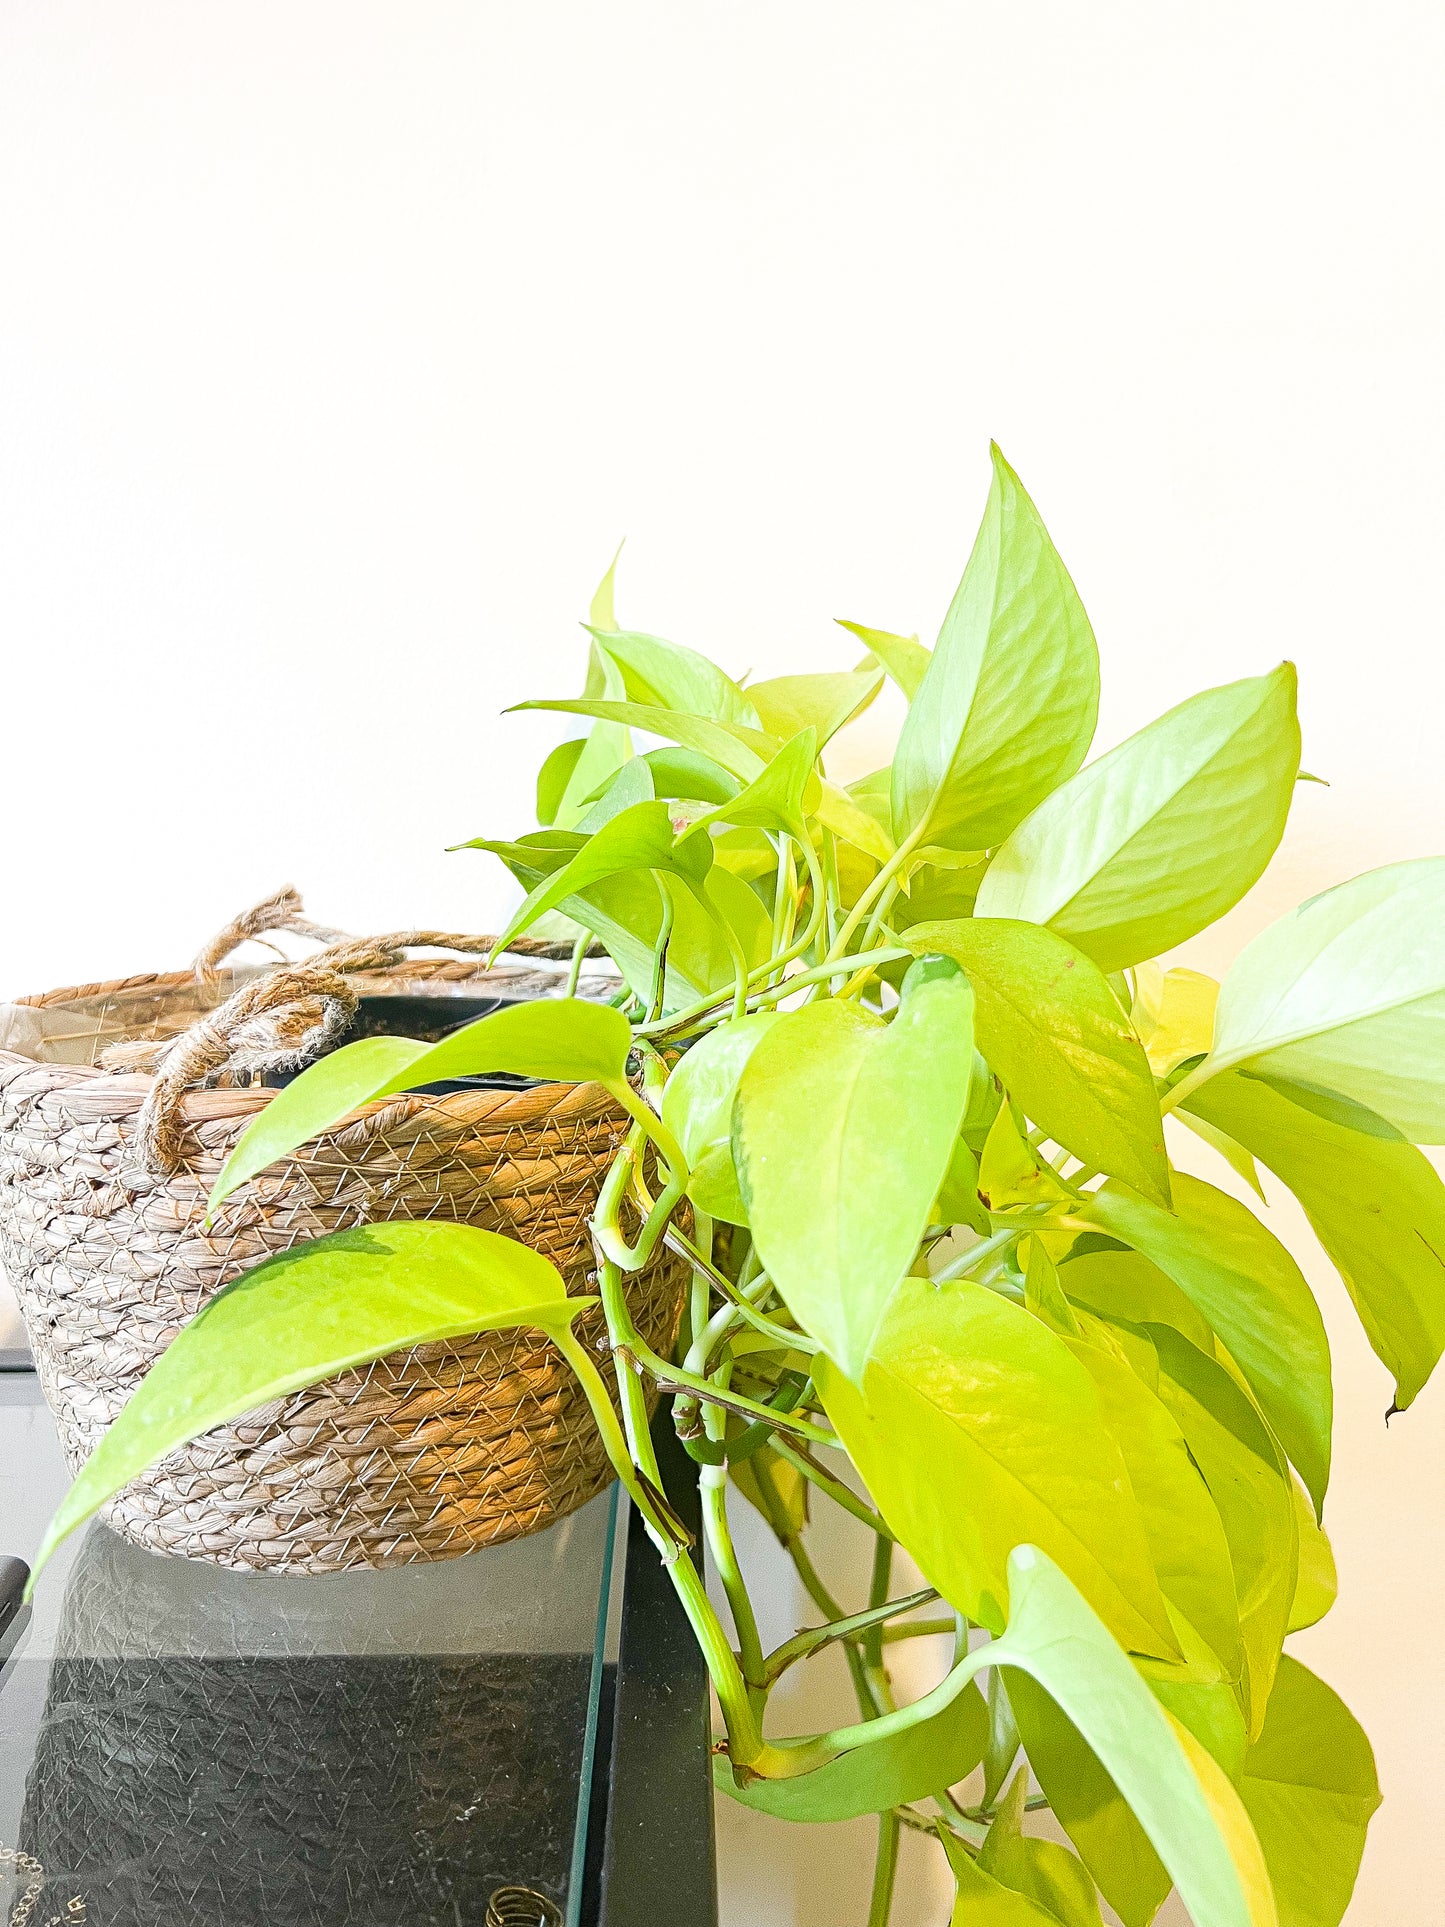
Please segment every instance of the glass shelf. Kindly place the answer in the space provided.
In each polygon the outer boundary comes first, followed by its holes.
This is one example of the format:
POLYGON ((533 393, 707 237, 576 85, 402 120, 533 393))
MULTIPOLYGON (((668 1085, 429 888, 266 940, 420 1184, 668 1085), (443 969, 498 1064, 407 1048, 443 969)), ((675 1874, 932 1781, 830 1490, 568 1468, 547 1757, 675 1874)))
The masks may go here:
MULTIPOLYGON (((615 1645, 615 1491, 549 1531, 449 1562, 299 1579, 233 1572, 137 1550, 96 1522, 56 1553, 0 1678, 0 1845, 21 1848, 45 1869, 32 1927, 83 1901, 86 1927, 484 1927, 494 1890, 519 1885, 547 1898, 570 1927, 578 1918, 603 1665, 615 1645)), ((29 1560, 68 1480, 34 1375, 0 1372, 0 1551, 29 1560)), ((0 1920, 25 1889, 0 1870, 0 1920)))

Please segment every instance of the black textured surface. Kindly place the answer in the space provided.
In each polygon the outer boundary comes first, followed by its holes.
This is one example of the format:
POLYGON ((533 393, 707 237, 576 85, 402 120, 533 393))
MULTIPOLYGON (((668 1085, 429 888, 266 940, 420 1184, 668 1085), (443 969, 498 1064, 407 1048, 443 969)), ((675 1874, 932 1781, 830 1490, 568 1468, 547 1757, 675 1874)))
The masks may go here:
POLYGON ((87 1927, 443 1927, 482 1927, 489 1895, 500 1884, 523 1883, 566 1904, 590 1663, 584 1656, 490 1655, 245 1659, 56 1659, 51 1665, 44 1718, 27 1782, 20 1845, 47 1869, 40 1919, 79 1893, 87 1904, 87 1927))
MULTIPOLYGON (((353 1020, 338 1042, 337 1048, 365 1038, 394 1035, 432 1044, 477 1021, 524 999, 515 998, 408 995, 362 996, 353 1020)), ((448 1079, 407 1087, 410 1094, 439 1095, 482 1089, 528 1089, 543 1081, 502 1071, 448 1079)), ((299 1072, 266 1073, 261 1082, 270 1087, 282 1088, 294 1081, 299 1072)))

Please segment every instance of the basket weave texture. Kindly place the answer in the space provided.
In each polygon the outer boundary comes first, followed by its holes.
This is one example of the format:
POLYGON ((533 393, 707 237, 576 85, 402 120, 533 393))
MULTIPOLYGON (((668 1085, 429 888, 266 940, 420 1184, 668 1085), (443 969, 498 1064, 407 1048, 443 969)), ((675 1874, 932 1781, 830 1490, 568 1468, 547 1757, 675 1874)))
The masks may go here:
MULTIPOLYGON (((554 1262, 573 1295, 590 1290, 589 1219, 605 1168, 629 1125, 624 1112, 593 1084, 403 1096, 368 1105, 238 1189, 204 1230, 206 1196, 224 1158, 271 1091, 231 1086, 185 1092, 181 1160, 167 1176, 136 1170, 133 1135, 153 1078, 0 1051, 0 1259, 19 1300, 41 1382, 74 1472, 179 1328, 234 1276, 299 1240, 386 1219, 437 1219, 478 1225, 516 1238, 554 1262)), ((551 1525, 606 1486, 611 1474, 585 1397, 569 1369, 540 1333, 519 1330, 433 1344, 388 1357, 207 1433, 140 1476, 104 1509, 106 1523, 138 1546, 239 1568, 311 1573, 449 1557, 551 1525)), ((89 985, 26 1001, 51 1023, 67 1013, 99 1040, 173 1037, 239 981, 227 972, 202 987, 190 972, 89 985)), ((361 992, 532 994, 539 974, 500 966, 483 977, 476 962, 414 960, 353 980, 361 992)), ((680 1315, 686 1267, 664 1250, 628 1282, 633 1318, 648 1345, 669 1352, 680 1315)), ((582 1341, 606 1350, 605 1326, 595 1306, 575 1322, 582 1341)))

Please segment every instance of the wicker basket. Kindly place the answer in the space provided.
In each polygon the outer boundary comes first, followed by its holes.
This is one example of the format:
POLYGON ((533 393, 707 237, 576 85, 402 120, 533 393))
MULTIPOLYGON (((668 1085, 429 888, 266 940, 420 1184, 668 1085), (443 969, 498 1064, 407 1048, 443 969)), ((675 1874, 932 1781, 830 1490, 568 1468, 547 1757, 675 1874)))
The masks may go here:
MULTIPOLYGON (((405 1096, 368 1105, 239 1189, 203 1229, 207 1190, 242 1129, 274 1093, 211 1073, 212 1088, 177 1090, 174 1167, 160 1173, 137 1168, 137 1126, 167 1075, 118 1074, 87 1061, 116 1039, 177 1051, 203 1019, 263 973, 219 972, 203 956, 204 970, 61 990, 11 1007, 10 1042, 29 1023, 35 1034, 0 1054, 0 1260, 17 1294, 41 1381, 74 1471, 179 1328, 240 1271, 304 1238, 385 1219, 439 1218, 503 1231, 551 1259, 574 1294, 589 1290, 588 1221, 604 1168, 628 1127, 625 1115, 599 1087, 584 1084, 405 1096)), ((547 1526, 593 1497, 611 1476, 590 1412, 572 1374, 541 1334, 522 1330, 426 1345, 285 1398, 192 1442, 134 1481, 104 1509, 106 1523, 137 1545, 232 1567, 299 1573, 450 1557, 547 1526)), ((484 975, 476 961, 396 959, 346 977, 353 993, 556 995, 560 977, 505 964, 484 975)), ((649 1345, 668 1352, 680 1317, 685 1267, 664 1251, 630 1281, 632 1315, 649 1345)), ((578 1335, 604 1350, 605 1328, 595 1307, 577 1319, 578 1335)), ((435 933, 409 933, 380 945, 445 941, 435 933)))

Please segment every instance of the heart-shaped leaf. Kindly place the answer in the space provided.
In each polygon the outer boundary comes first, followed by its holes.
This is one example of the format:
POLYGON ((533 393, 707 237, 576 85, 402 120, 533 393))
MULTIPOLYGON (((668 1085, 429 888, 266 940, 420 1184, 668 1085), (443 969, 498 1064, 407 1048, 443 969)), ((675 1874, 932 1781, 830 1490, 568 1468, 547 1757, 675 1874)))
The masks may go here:
POLYGON ((934 1716, 876 1743, 861 1746, 806 1774, 788 1779, 755 1779, 740 1789, 727 1762, 720 1759, 715 1768, 715 1785, 744 1805, 779 1818, 801 1822, 845 1820, 939 1793, 969 1775, 982 1759, 988 1731, 987 1708, 977 1688, 969 1685, 934 1716))
POLYGON ((792 1313, 849 1375, 860 1379, 875 1328, 894 1287, 914 1259, 967 1105, 973 1065, 973 994, 962 974, 907 984, 897 1013, 887 1025, 848 1002, 826 1000, 782 1016, 753 1051, 739 1085, 733 1133, 734 1153, 758 1254, 792 1313))
POLYGON ((750 697, 709 659, 692 650, 648 634, 593 625, 591 631, 598 645, 619 670, 626 701, 759 728, 759 715, 750 697))
POLYGON ((1234 1066, 1246 1064, 1299 1084, 1338 1092, 1379 1113, 1415 1143, 1445 1144, 1445 858, 1426 858, 1371 871, 1316 897, 1268 928, 1243 949, 1220 989, 1213 1053, 1191 1078, 1193 1084, 1234 1066))
POLYGON ((752 780, 781 747, 772 737, 749 725, 712 719, 654 705, 588 697, 581 699, 538 699, 511 706, 515 710, 544 710, 592 716, 620 726, 628 726, 662 737, 710 758, 743 782, 752 780))
POLYGON ((940 953, 954 959, 970 977, 976 992, 978 1044, 990 1066, 1030 1119, 1075 1156, 1167 1204, 1169 1175, 1155 1083, 1140 1045, 1099 968, 1061 938, 1040 926, 1003 919, 959 919, 910 925, 901 939, 914 954, 940 953))
POLYGON ((898 1287, 874 1343, 860 1391, 824 1360, 815 1360, 815 1378, 830 1418, 884 1516, 931 1584, 971 1619, 1001 1633, 1010 1609, 1006 1574, 1013 1547, 1026 1538, 1055 1559, 1118 1638, 1133 1650, 1177 1657, 1178 1650, 1122 1458, 1105 1425, 1095 1384, 1064 1343, 1028 1312, 980 1286, 962 1280, 941 1288, 911 1276, 898 1287))
POLYGON ((1337 1694, 1299 1662, 1287 1656, 1281 1662, 1262 1733, 1246 1757, 1239 1793, 1260 1840, 1279 1909, 1281 1927, 1339 1927, 1353 1891, 1370 1819, 1381 1800, 1369 1741, 1337 1694))
POLYGON ((665 802, 654 799, 635 803, 600 824, 566 866, 548 876, 529 895, 510 920, 494 949, 498 953, 540 917, 596 884, 629 870, 669 871, 694 888, 702 885, 713 858, 707 837, 675 839, 670 813, 665 802))
POLYGON ((481 1019, 432 1045, 391 1037, 362 1039, 322 1058, 271 1099, 246 1128, 229 1155, 211 1191, 208 1208, 212 1213, 240 1184, 369 1101, 449 1078, 502 1071, 568 1082, 596 1081, 614 1090, 624 1079, 632 1029, 619 1011, 577 998, 519 1003, 481 1019))
POLYGON ((1373 1349, 1396 1377, 1395 1407, 1405 1409, 1428 1380, 1445 1347, 1445 1185, 1424 1155, 1378 1116, 1354 1105, 1323 1106, 1311 1092, 1270 1076, 1236 1071, 1217 1076, 1195 1092, 1186 1107, 1246 1146, 1295 1194, 1347 1287, 1373 1349))
POLYGON ((663 1093, 662 1119, 682 1150, 692 1174, 688 1189, 694 1203, 709 1214, 740 1225, 747 1222, 731 1150, 732 1115, 739 1081, 754 1051, 774 1025, 785 1020, 778 1012, 762 1011, 715 1026, 688 1050, 670 1076, 663 1093))
POLYGON ((1034 806, 1078 769, 1092 740, 1098 703, 1098 660, 1094 637, 1076 591, 1019 479, 995 447, 992 452, 994 474, 983 522, 930 662, 909 708, 894 757, 893 816, 896 836, 963 850, 983 850, 998 845, 1034 806))
POLYGON ((34 1567, 37 1574, 59 1543, 146 1468, 192 1438, 293 1392, 399 1350, 487 1330, 525 1326, 561 1331, 592 1299, 568 1297, 559 1272, 548 1261, 517 1242, 477 1227, 431 1222, 396 1222, 368 1226, 300 1244, 257 1265, 218 1293, 180 1332, 150 1370, 87 1460, 48 1528, 34 1567))
POLYGON ((976 915, 1016 918, 1047 925, 1095 960, 1105 972, 1119 971, 1173 947, 1217 920, 1258 880, 1283 835, 1300 757, 1294 669, 1288 662, 1270 674, 1204 692, 1183 703, 1083 770, 1039 804, 995 854, 979 892, 976 915))
POLYGON ((1244 1205, 1200 1180, 1175 1173, 1173 1214, 1110 1184, 1097 1193, 1080 1215, 1145 1256, 1178 1285, 1224 1342, 1247 1379, 1290 1459, 1298 1468, 1319 1511, 1328 1482, 1332 1415, 1330 1353, 1323 1321, 1314 1297, 1291 1255, 1244 1205))
POLYGON ((884 681, 883 669, 780 677, 749 686, 748 692, 764 731, 785 742, 807 727, 814 729, 820 751, 836 733, 858 717, 872 703, 884 681))
POLYGON ((932 652, 922 645, 916 636, 906 637, 838 618, 839 625, 858 637, 910 701, 915 697, 932 659, 932 652))

